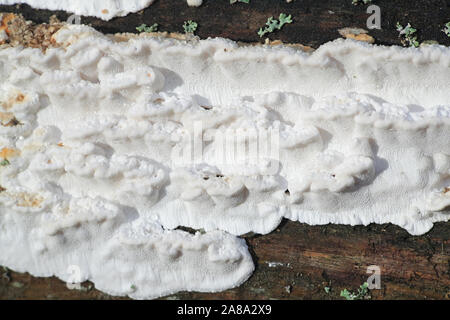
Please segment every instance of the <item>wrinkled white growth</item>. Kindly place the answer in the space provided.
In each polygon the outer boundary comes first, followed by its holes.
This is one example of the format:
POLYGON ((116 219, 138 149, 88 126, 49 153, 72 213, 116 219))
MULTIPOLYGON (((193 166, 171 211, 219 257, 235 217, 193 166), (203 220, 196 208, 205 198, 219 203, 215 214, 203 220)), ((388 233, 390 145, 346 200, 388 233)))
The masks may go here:
POLYGON ((187 4, 190 6, 197 7, 201 6, 203 2, 203 0, 187 0, 187 4))
POLYGON ((0 260, 0 264, 41 276, 55 275, 68 281, 67 267, 80 265, 82 278, 92 280, 98 288, 112 294, 150 298, 182 290, 216 291, 239 285, 251 274, 253 265, 244 241, 232 236, 250 232, 267 233, 275 229, 283 217, 311 224, 340 223, 344 224, 395 223, 415 235, 429 231, 434 222, 449 220, 450 191, 450 49, 439 46, 411 49, 372 46, 351 41, 338 40, 324 45, 311 54, 284 47, 240 47, 234 42, 218 39, 186 42, 141 36, 125 42, 116 42, 86 26, 66 26, 54 36, 63 47, 42 52, 37 49, 7 48, 0 49, 0 100, 3 106, 0 133, 0 153, 10 162, 0 170, 0 260), (264 142, 275 142, 266 137, 274 133, 279 135, 276 152, 255 161, 222 162, 219 157, 222 136, 234 136, 236 149, 250 145, 245 136, 256 130, 264 142), (177 156, 192 147, 191 138, 200 138, 200 146, 193 146, 195 161, 177 156), (205 234, 191 235, 174 229, 179 226, 206 230, 205 234), (7 125, 13 116, 20 125, 7 125))
POLYGON ((38 9, 61 10, 74 13, 78 15, 93 16, 100 18, 104 20, 109 20, 118 16, 125 16, 131 12, 132 13, 142 10, 151 4, 155 0, 0 0, 0 4, 10 5, 18 3, 24 3, 38 9))

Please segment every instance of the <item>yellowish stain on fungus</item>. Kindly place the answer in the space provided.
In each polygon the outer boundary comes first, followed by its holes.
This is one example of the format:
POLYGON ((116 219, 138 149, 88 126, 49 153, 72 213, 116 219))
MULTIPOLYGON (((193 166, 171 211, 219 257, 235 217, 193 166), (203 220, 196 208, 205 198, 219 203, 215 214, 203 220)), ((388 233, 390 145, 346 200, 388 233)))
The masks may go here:
POLYGON ((43 202, 43 198, 40 196, 35 194, 31 194, 23 192, 21 192, 16 194, 12 195, 17 200, 16 205, 19 207, 39 207, 42 202, 43 202))
POLYGON ((0 125, 7 127, 12 127, 21 124, 20 121, 18 121, 13 113, 9 112, 0 112, 0 125))
POLYGON ((353 39, 359 41, 361 41, 369 43, 374 43, 375 41, 373 37, 367 34, 361 34, 357 35, 351 34, 347 34, 346 37, 348 39, 353 39))
POLYGON ((107 14, 110 12, 106 9, 104 9, 100 12, 102 12, 102 14, 107 14))
POLYGON ((5 147, 1 149, 0 154, 0 158, 4 159, 8 159, 12 157, 18 156, 20 153, 20 151, 19 150, 5 147))
POLYGON ((7 101, 2 103, 2 106, 4 110, 8 110, 12 108, 15 104, 19 104, 24 102, 26 98, 26 96, 22 93, 18 92, 18 93, 9 98, 7 101))
POLYGON ((15 14, 11 13, 5 14, 0 24, 0 31, 5 30, 6 33, 9 33, 8 26, 8 22, 14 19, 15 18, 15 14))
POLYGON ((350 39, 361 41, 373 44, 376 41, 373 37, 368 34, 368 31, 360 28, 350 28, 346 27, 348 28, 343 28, 338 30, 339 34, 345 38, 350 39))
POLYGON ((9 112, 0 112, 0 120, 2 124, 2 125, 6 125, 6 123, 10 122, 13 118, 14 120, 14 114, 9 112))
POLYGON ((5 124, 1 124, 6 127, 11 127, 16 126, 20 124, 21 124, 14 116, 13 119, 12 119, 8 122, 5 124))

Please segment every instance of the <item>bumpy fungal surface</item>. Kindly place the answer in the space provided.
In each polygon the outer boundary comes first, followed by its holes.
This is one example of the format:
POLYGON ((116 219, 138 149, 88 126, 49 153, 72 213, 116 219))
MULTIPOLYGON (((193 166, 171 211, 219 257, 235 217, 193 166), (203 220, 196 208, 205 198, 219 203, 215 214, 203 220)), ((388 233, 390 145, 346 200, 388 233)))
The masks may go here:
POLYGON ((0 138, 0 264, 38 276, 56 276, 70 282, 74 265, 78 268, 80 281, 88 279, 104 292, 136 298, 152 298, 183 290, 216 291, 239 285, 249 277, 254 267, 245 242, 235 236, 250 232, 265 234, 274 230, 283 218, 314 224, 340 223, 345 224, 394 223, 417 235, 427 232, 435 222, 450 219, 450 49, 442 46, 427 46, 420 49, 376 46, 345 40, 331 41, 312 53, 281 46, 241 46, 223 39, 199 40, 193 37, 183 40, 145 35, 113 37, 101 34, 85 25, 66 25, 52 37, 59 47, 45 50, 3 46, 0 51, 0 97, 1 115, 0 138), (193 235, 176 229, 180 226, 203 230, 193 235))
POLYGON ((94 16, 104 20, 109 20, 117 16, 125 16, 130 13, 139 11, 150 5, 155 0, 0 0, 0 4, 11 5, 19 3, 27 4, 38 9, 61 10, 72 12, 77 15, 94 16))

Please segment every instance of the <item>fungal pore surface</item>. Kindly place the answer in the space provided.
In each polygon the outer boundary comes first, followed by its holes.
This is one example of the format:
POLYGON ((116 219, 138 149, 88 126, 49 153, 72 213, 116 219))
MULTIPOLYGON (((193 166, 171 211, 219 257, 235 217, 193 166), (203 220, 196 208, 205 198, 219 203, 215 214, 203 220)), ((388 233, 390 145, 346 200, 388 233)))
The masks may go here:
POLYGON ((275 229, 283 218, 314 225, 331 223, 355 225, 393 223, 416 235, 425 233, 438 221, 448 221, 450 214, 450 48, 436 45, 418 48, 383 47, 343 39, 329 42, 310 54, 295 47, 244 45, 220 38, 203 40, 193 37, 181 39, 143 34, 106 36, 85 25, 64 25, 53 37, 56 46, 45 50, 4 45, 0 49, 0 100, 1 112, 0 141, 0 265, 38 276, 55 276, 70 282, 75 269, 79 281, 91 280, 99 290, 115 295, 127 295, 133 298, 154 298, 184 290, 213 292, 241 285, 251 274, 254 266, 245 241, 237 236, 250 232, 266 234, 275 229), (184 232, 177 227, 193 228, 195 233, 184 232))

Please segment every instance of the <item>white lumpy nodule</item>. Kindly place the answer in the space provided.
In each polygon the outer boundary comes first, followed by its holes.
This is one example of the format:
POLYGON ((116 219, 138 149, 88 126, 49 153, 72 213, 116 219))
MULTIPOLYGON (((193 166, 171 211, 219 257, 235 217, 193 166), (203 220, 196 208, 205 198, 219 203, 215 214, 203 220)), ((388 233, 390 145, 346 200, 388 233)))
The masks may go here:
POLYGON ((2 47, 0 51, 0 100, 1 104, 0 147, 0 264, 38 276, 56 276, 73 283, 71 268, 77 266, 79 281, 90 280, 101 290, 111 294, 142 298, 153 298, 183 290, 218 291, 240 285, 252 274, 254 266, 245 241, 235 236, 251 232, 266 234, 275 229, 283 218, 314 224, 340 223, 345 224, 394 223, 417 235, 427 232, 435 222, 449 220, 450 192, 450 49, 439 45, 413 49, 380 47, 342 40, 327 43, 311 54, 284 47, 240 47, 236 43, 222 39, 180 41, 143 35, 119 42, 88 27, 71 25, 61 29, 54 37, 61 46, 42 53, 39 49, 2 47), (180 226, 198 229, 195 234, 175 229, 180 226))

